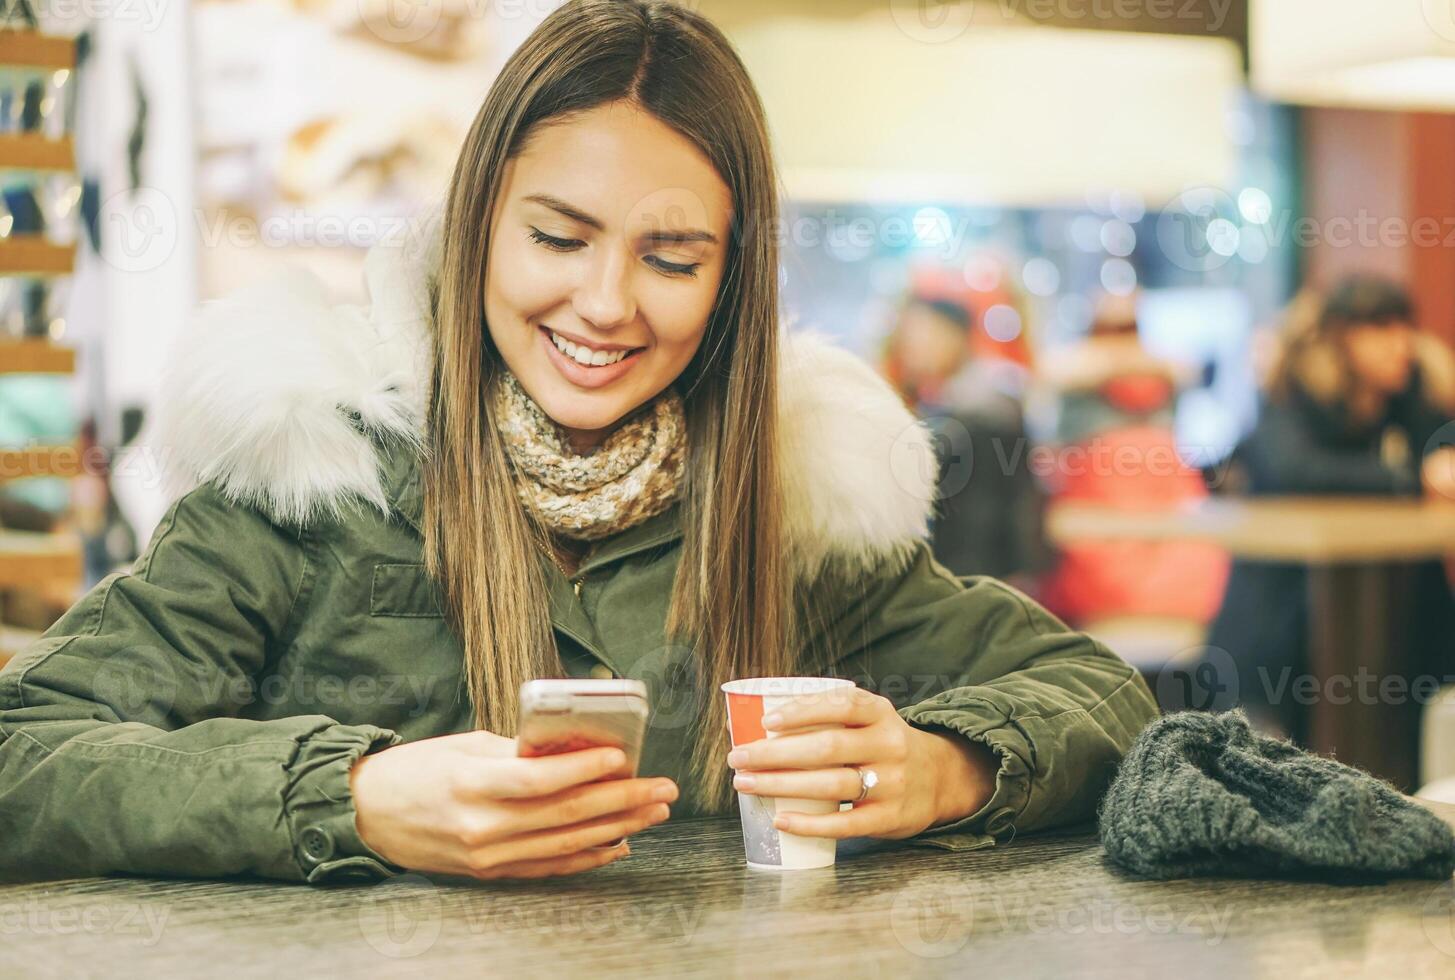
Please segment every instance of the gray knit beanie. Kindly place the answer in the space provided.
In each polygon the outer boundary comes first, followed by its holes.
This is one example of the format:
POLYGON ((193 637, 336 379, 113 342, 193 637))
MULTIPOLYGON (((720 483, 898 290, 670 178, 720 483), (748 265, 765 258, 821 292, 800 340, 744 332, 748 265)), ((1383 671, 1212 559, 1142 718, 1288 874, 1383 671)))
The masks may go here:
POLYGON ((1148 726, 1132 744, 1099 808, 1100 834, 1108 862, 1137 878, 1163 879, 1196 876, 1310 877, 1351 881, 1404 876, 1447 880, 1455 870, 1455 834, 1442 819, 1405 798, 1389 785, 1361 771, 1253 731, 1241 709, 1219 714, 1188 711, 1167 715, 1148 726))

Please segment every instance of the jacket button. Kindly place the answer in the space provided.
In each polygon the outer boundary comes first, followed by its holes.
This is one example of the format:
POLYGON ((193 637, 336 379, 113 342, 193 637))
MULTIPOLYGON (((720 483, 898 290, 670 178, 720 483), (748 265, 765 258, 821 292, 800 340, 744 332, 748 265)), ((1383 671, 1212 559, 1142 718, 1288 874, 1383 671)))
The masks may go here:
POLYGON ((314 863, 320 863, 331 857, 334 851, 334 846, 332 838, 324 829, 315 826, 306 828, 301 835, 301 844, 305 857, 314 863))
POLYGON ((614 679, 615 675, 611 668, 603 664, 597 664, 590 669, 590 676, 594 679, 601 679, 601 680, 614 679))

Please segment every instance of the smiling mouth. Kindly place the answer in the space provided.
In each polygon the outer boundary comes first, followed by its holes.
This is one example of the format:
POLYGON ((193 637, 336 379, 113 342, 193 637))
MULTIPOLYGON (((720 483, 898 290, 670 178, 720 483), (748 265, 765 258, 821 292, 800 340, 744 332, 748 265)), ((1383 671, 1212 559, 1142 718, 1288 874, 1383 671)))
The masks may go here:
POLYGON ((575 342, 564 337, 547 327, 540 328, 546 332, 552 342, 562 354, 584 367, 598 367, 609 366, 636 355, 646 348, 641 347, 612 350, 595 349, 575 342))

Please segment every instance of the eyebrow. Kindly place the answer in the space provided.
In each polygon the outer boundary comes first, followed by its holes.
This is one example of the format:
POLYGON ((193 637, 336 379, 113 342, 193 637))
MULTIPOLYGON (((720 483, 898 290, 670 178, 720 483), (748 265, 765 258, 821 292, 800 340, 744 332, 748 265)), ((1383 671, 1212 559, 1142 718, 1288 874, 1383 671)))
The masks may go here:
MULTIPOLYGON (((604 222, 563 200, 548 194, 538 193, 525 196, 522 200, 539 204, 552 209, 573 220, 598 230, 604 230, 604 222)), ((655 243, 680 243, 703 242, 714 244, 720 243, 717 236, 708 231, 695 229, 683 231, 670 231, 664 230, 644 232, 641 239, 655 243)))

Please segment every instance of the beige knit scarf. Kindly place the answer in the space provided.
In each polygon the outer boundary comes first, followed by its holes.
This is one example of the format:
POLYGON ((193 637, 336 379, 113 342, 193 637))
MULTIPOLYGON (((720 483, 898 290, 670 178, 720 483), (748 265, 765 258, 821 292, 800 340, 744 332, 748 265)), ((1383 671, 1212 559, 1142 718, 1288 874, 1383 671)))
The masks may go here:
POLYGON ((595 541, 632 527, 665 510, 679 496, 687 451, 687 434, 682 400, 671 388, 634 412, 588 455, 575 453, 562 430, 523 389, 511 371, 504 370, 495 386, 493 402, 497 427, 502 434, 516 478, 515 483, 520 501, 539 515, 549 529, 567 538, 595 541))

